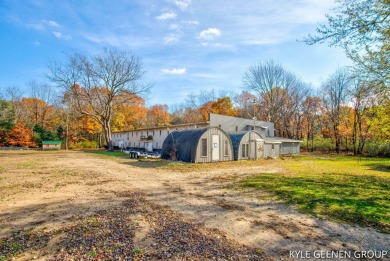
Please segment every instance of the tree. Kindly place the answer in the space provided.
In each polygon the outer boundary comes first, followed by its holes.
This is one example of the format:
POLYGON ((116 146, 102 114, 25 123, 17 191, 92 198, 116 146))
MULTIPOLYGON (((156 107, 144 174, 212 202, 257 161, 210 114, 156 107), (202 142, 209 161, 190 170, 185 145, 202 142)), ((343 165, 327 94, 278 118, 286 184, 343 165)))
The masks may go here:
POLYGON ((332 126, 332 130, 335 143, 335 147, 336 153, 340 153, 340 143, 341 139, 340 132, 340 125, 342 109, 342 105, 346 102, 350 87, 351 83, 351 77, 346 69, 338 69, 334 74, 330 76, 328 80, 324 82, 322 86, 324 107, 329 121, 332 126))
POLYGON ((245 88, 249 91, 256 93, 258 97, 258 106, 262 107, 261 112, 260 119, 273 122, 275 125, 275 129, 278 134, 289 137, 295 136, 291 126, 295 126, 291 123, 291 119, 297 119, 297 113, 302 113, 298 110, 298 106, 303 102, 304 94, 306 92, 300 90, 306 89, 306 85, 292 73, 286 70, 279 64, 271 60, 263 63, 261 62, 252 66, 244 73, 243 80, 245 88))
POLYGON ((11 130, 7 139, 6 143, 11 146, 26 147, 35 147, 36 143, 33 141, 34 137, 32 135, 32 130, 29 128, 27 126, 24 122, 18 121, 15 125, 11 130))
POLYGON ((116 105, 127 102, 136 95, 140 95, 148 91, 149 87, 141 82, 144 76, 144 72, 140 59, 133 55, 113 49, 104 49, 103 54, 92 56, 87 56, 77 52, 69 53, 66 62, 53 62, 49 67, 50 72, 48 76, 51 81, 62 87, 65 92, 72 96, 72 106, 76 108, 81 114, 89 116, 98 122, 102 127, 108 150, 113 150, 112 137, 112 121, 115 111, 116 105))
POLYGON ((171 120, 170 115, 168 111, 169 108, 168 105, 157 104, 149 108, 147 115, 147 122, 149 126, 149 127, 153 127, 166 126, 170 125, 171 120))
POLYGON ((328 21, 328 25, 321 25, 317 30, 317 35, 314 36, 310 35, 303 40, 308 44, 322 43, 328 41, 330 46, 341 46, 349 57, 357 64, 361 72, 363 71, 373 75, 375 80, 379 80, 379 83, 384 83, 388 84, 390 80, 390 4, 388 0, 337 0, 338 4, 335 15, 327 15, 328 21))
POLYGON ((116 105, 114 110, 112 130, 116 131, 125 130, 130 130, 144 127, 147 116, 147 109, 145 105, 145 101, 142 97, 134 96, 129 99, 124 99, 129 102, 124 102, 116 105))

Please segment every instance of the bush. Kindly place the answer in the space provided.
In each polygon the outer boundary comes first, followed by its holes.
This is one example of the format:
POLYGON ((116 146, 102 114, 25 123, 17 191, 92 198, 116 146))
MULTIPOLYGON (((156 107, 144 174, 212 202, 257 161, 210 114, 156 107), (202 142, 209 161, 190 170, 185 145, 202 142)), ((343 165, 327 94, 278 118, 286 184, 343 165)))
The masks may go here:
MULTIPOLYGON (((313 141, 313 148, 314 151, 329 152, 333 151, 335 146, 332 139, 330 138, 324 138, 317 136, 316 136, 313 141)), ((307 141, 305 138, 301 144, 301 149, 307 150, 306 149, 306 147, 307 141)), ((311 140, 309 140, 309 150, 311 150, 312 149, 311 145, 312 146, 311 140)))
POLYGON ((364 148, 364 153, 368 154, 370 156, 390 156, 390 144, 384 141, 380 142, 381 141, 370 141, 372 142, 367 142, 364 148))
POLYGON ((98 147, 98 143, 95 141, 79 141, 81 142, 71 143, 70 145, 70 149, 97 149, 98 147))

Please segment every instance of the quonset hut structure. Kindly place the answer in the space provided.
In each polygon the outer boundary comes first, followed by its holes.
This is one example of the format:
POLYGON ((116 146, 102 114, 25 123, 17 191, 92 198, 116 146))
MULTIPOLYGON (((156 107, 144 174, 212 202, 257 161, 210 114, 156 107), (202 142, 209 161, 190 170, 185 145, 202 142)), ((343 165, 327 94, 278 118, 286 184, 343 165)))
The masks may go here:
POLYGON ((232 143, 227 133, 218 127, 208 127, 206 128, 184 130, 171 132, 165 140, 162 146, 161 157, 164 159, 178 160, 188 162, 197 163, 219 161, 229 161, 233 160, 233 150, 232 143))
POLYGON ((241 131, 237 132, 228 133, 233 145, 234 160, 257 159, 263 158, 264 152, 264 140, 258 132, 254 131, 241 131))

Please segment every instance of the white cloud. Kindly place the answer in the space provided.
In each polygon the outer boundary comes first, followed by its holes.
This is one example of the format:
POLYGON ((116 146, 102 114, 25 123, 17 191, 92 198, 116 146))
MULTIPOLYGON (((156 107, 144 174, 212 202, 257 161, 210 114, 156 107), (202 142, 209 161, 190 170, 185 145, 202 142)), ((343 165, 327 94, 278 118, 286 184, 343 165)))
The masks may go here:
POLYGON ((220 43, 216 43, 202 42, 201 45, 204 46, 211 46, 216 47, 220 47, 223 45, 220 43))
POLYGON ((189 25, 195 25, 195 26, 199 25, 199 21, 194 20, 192 21, 187 21, 186 23, 189 25))
POLYGON ((166 12, 156 17, 156 19, 161 20, 175 19, 177 16, 177 14, 173 12, 166 12))
POLYGON ((53 31, 52 34, 53 36, 59 39, 61 39, 70 40, 71 38, 71 36, 69 35, 64 35, 60 32, 56 31, 53 31))
POLYGON ((213 40, 215 38, 220 36, 221 35, 221 31, 217 28, 209 28, 206 30, 204 30, 200 33, 198 38, 206 40, 213 40))
POLYGON ((171 33, 167 34, 164 38, 164 43, 167 44, 171 44, 175 43, 179 41, 181 37, 180 34, 174 33, 171 33))
POLYGON ((185 10, 187 9, 190 4, 191 4, 192 0, 173 0, 172 2, 179 8, 184 11, 185 10))
POLYGON ((180 30, 181 28, 179 25, 175 24, 171 24, 169 27, 170 30, 180 30))
POLYGON ((162 69, 161 72, 165 74, 180 75, 186 74, 186 68, 174 68, 172 69, 162 69))
POLYGON ((50 20, 51 21, 43 20, 43 22, 49 26, 54 27, 59 27, 59 25, 56 21, 50 20))

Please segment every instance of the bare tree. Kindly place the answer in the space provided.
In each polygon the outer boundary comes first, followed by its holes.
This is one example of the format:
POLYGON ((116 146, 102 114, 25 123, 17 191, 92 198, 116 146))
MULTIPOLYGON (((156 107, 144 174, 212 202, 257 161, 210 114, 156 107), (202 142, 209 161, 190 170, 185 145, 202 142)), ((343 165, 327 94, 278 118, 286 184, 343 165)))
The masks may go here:
POLYGON ((244 85, 247 90, 255 92, 258 96, 259 105, 263 114, 261 119, 270 121, 275 124, 275 128, 278 134, 284 136, 291 137, 295 136, 291 126, 293 126, 292 120, 298 111, 298 106, 303 100, 303 96, 304 92, 300 91, 306 85, 294 75, 287 71, 279 64, 271 60, 263 63, 259 63, 252 66, 244 73, 243 79, 244 85))
POLYGON ((35 116, 34 123, 39 125, 43 127, 47 118, 50 118, 50 111, 53 112, 53 110, 50 110, 50 106, 56 105, 56 94, 55 90, 52 86, 47 83, 41 83, 34 81, 30 81, 28 85, 29 85, 30 89, 30 97, 35 99, 33 104, 34 108, 33 109, 35 112, 35 116), (43 105, 40 101, 44 101, 43 105))
POLYGON ((334 74, 330 76, 328 80, 322 85, 324 106, 329 118, 330 122, 332 126, 333 135, 335 140, 335 146, 336 154, 340 152, 341 139, 340 132, 341 107, 347 100, 347 96, 349 92, 351 84, 351 77, 349 73, 346 69, 338 69, 334 74))
POLYGON ((73 103, 72 104, 81 114, 86 115, 94 119, 102 126, 108 150, 113 150, 111 131, 111 124, 113 112, 116 104, 130 100, 136 95, 141 95, 149 92, 150 86, 146 85, 141 82, 144 76, 144 72, 140 59, 133 55, 113 49, 104 49, 102 54, 90 57, 77 52, 68 53, 66 62, 53 62, 49 67, 50 72, 48 76, 51 81, 62 87, 65 92, 72 96, 73 103))

